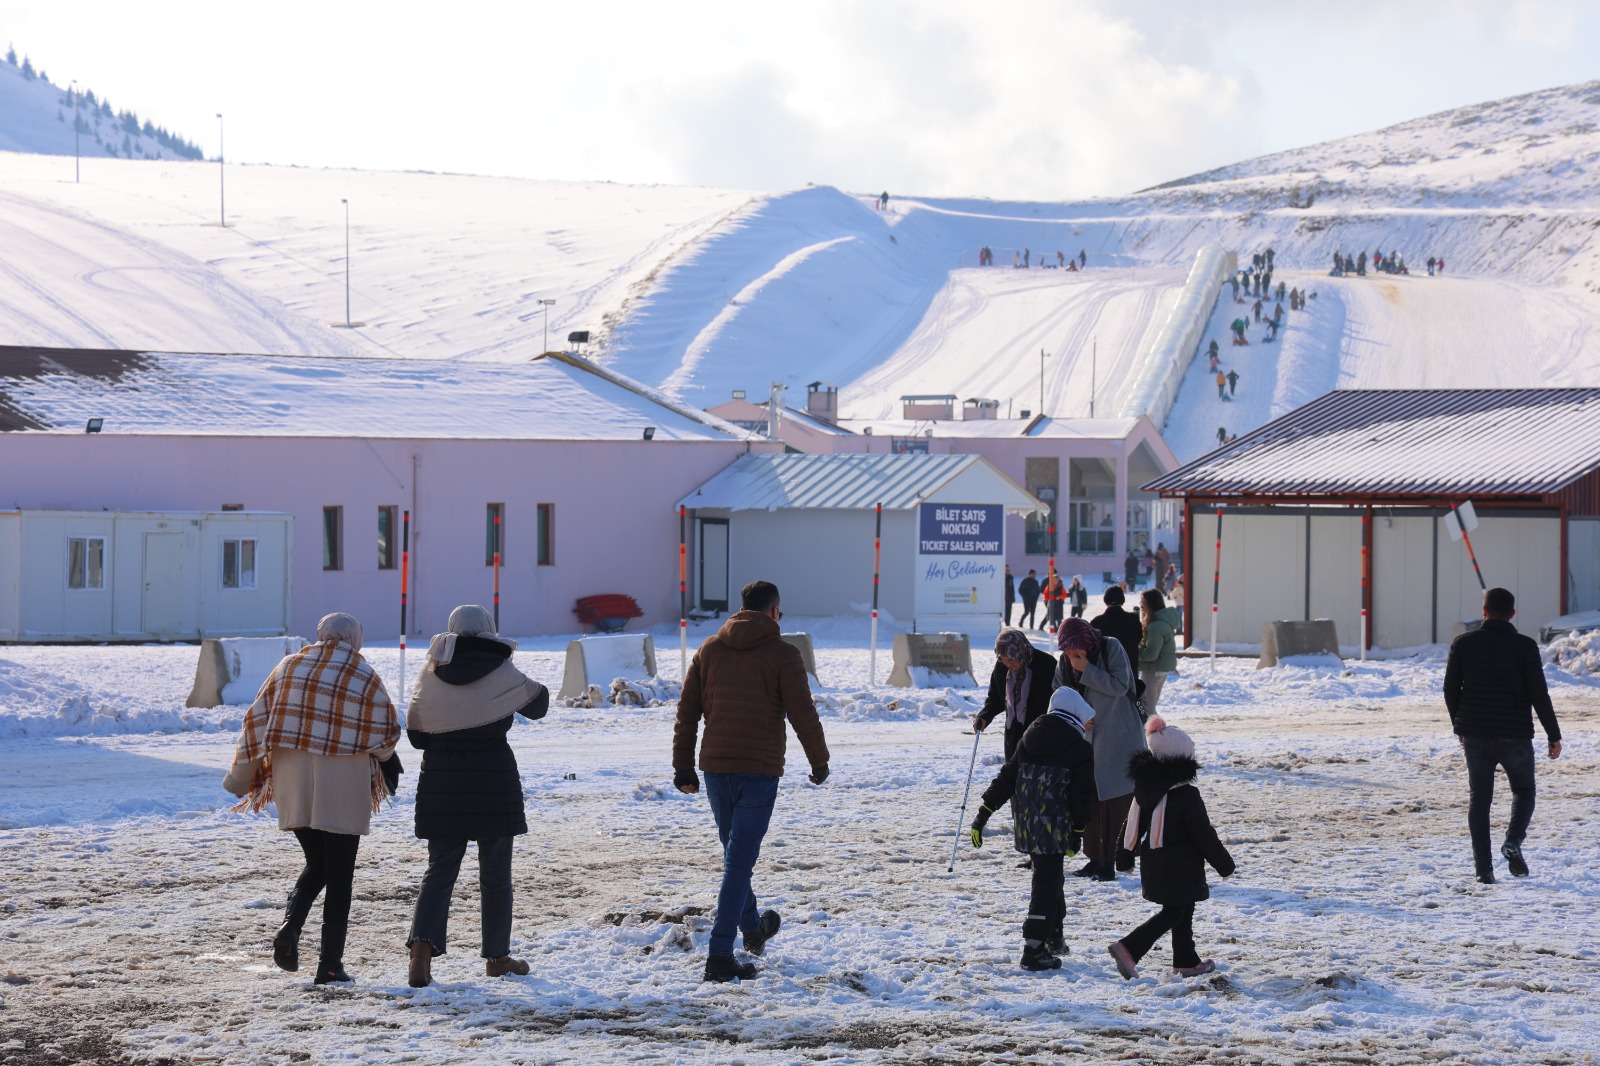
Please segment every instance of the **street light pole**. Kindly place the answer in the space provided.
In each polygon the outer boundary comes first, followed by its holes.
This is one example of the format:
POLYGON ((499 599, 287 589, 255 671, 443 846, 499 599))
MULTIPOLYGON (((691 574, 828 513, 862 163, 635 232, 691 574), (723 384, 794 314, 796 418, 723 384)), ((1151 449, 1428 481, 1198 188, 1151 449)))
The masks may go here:
POLYGON ((80 142, 81 134, 78 103, 78 96, 75 89, 75 79, 70 82, 69 93, 73 98, 74 114, 75 154, 75 183, 81 183, 81 159, 80 142))
POLYGON ((1045 413, 1045 364, 1046 354, 1045 350, 1041 347, 1040 401, 1039 414, 1042 415, 1045 413))
POLYGON ((548 318, 549 308, 555 305, 556 301, 553 299, 541 299, 537 302, 543 307, 543 346, 542 351, 548 351, 548 318))
POLYGON ((222 113, 216 113, 219 123, 219 220, 222 227, 226 228, 225 205, 224 126, 222 113))
POLYGON ((347 329, 351 327, 350 298, 350 225, 349 204, 348 199, 342 199, 340 203, 344 205, 345 213, 345 239, 346 323, 347 329))

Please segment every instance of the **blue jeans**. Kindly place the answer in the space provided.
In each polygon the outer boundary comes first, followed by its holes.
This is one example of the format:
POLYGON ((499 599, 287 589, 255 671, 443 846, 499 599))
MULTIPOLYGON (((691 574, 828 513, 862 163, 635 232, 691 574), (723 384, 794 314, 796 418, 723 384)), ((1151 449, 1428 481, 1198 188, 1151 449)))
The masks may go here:
POLYGON ((1462 738, 1469 778, 1469 803, 1468 820, 1476 870, 1480 874, 1493 873, 1493 852, 1490 841, 1490 814, 1497 766, 1504 767, 1513 797, 1510 819, 1504 839, 1506 843, 1520 847, 1524 839, 1534 811, 1536 794, 1533 744, 1531 738, 1486 738, 1469 736, 1462 738))
POLYGON ((705 772, 706 790, 723 848, 723 875, 709 949, 711 955, 732 955, 735 932, 760 930, 756 898, 751 886, 752 872, 773 812, 779 781, 777 776, 705 772))

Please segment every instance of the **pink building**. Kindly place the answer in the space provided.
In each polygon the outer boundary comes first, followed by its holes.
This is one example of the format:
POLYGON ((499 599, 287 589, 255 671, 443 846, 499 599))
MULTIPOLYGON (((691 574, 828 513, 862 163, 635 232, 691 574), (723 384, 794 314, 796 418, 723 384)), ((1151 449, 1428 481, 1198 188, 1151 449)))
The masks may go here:
MULTIPOLYGON (((325 359, 310 357, 149 353, 0 347, 0 506, 14 511, 279 512, 294 516, 285 561, 290 578, 289 631, 308 634, 324 612, 346 610, 362 620, 371 640, 395 639, 399 627, 402 533, 409 513, 411 634, 438 632, 454 605, 493 600, 498 550, 502 630, 510 635, 580 631, 572 607, 580 596, 620 591, 638 599, 647 625, 678 617, 678 519, 674 503, 744 454, 782 448, 575 357, 552 353, 524 363, 325 359)), ((28 566, 66 568, 66 547, 23 561, 28 566)), ((224 575, 207 573, 200 580, 223 588, 224 575)))

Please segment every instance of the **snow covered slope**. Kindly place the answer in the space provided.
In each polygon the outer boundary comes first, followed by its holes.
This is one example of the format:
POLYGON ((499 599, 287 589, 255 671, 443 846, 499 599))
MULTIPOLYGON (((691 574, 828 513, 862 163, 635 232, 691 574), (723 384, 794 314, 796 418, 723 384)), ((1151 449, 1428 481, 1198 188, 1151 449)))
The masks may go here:
MULTIPOLYGON (((1600 195, 1592 178, 1600 148, 1600 81, 1435 115, 1366 135, 1254 160, 1119 199, 1063 204, 895 198, 883 213, 867 198, 824 187, 760 196, 720 190, 535 182, 433 174, 386 174, 253 166, 228 168, 228 227, 217 226, 216 165, 97 160, 81 186, 66 180, 58 159, 0 154, 0 315, 8 343, 436 358, 523 359, 576 329, 592 332, 587 355, 694 404, 720 403, 737 387, 761 397, 773 381, 798 389, 818 378, 838 385, 845 416, 885 418, 910 391, 991 397, 1015 412, 1039 407, 1042 372, 1045 410, 1074 418, 1088 413, 1092 381, 1097 414, 1114 411, 1197 251, 1210 243, 1242 253, 1275 247, 1280 279, 1318 291, 1310 312, 1294 319, 1276 347, 1226 352, 1243 377, 1238 399, 1220 402, 1202 374, 1180 396, 1166 430, 1183 459, 1199 453, 1222 425, 1238 433, 1332 386, 1600 384, 1600 195), (1398 251, 1415 267, 1432 254, 1448 261, 1444 278, 1327 279, 1333 252, 1398 251), (1084 273, 1040 268, 1059 254, 1086 258, 1084 273), (347 268, 354 328, 344 329, 347 268), (350 256, 345 258, 344 199, 350 206, 350 256), (976 265, 985 245, 998 265, 976 265)), ((1232 309, 1221 308, 1210 334, 1221 339, 1232 309)))

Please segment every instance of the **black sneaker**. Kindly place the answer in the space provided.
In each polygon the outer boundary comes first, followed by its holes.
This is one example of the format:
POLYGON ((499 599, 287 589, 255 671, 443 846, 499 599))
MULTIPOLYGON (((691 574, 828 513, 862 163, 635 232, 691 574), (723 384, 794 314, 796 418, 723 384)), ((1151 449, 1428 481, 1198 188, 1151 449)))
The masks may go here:
POLYGON ((1507 842, 1502 845, 1501 852, 1507 861, 1509 873, 1516 877, 1524 877, 1529 875, 1529 868, 1522 854, 1520 846, 1507 842))
POLYGON ((732 955, 712 955, 707 957, 703 980, 724 983, 737 979, 746 980, 756 977, 760 971, 753 963, 743 963, 736 961, 732 955))
POLYGON ((1078 870, 1074 872, 1073 876, 1078 877, 1092 877, 1098 872, 1099 864, 1096 860, 1091 860, 1078 870))
POLYGON ((1023 968, 1030 971, 1042 971, 1059 969, 1062 965, 1060 959, 1054 955, 1046 945, 1042 942, 1035 945, 1025 943, 1024 949, 1020 963, 1023 968))
POLYGON ((765 910, 759 916, 759 931, 743 933, 743 946, 748 953, 759 956, 763 954, 767 943, 781 928, 781 916, 774 910, 765 910))

